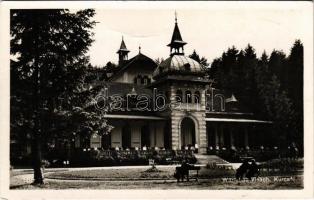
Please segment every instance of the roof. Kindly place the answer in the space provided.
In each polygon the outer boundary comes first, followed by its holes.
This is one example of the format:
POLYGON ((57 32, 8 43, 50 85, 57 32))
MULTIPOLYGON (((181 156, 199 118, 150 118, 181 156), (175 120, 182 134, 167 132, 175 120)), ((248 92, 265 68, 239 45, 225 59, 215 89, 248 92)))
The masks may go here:
POLYGON ((152 116, 138 115, 127 115, 111 114, 105 114, 104 116, 105 118, 116 119, 134 119, 151 120, 165 120, 165 118, 160 117, 156 116, 152 116))
POLYGON ((171 42, 166 46, 184 46, 186 44, 188 44, 182 40, 182 38, 179 28, 177 24, 177 23, 176 21, 175 25, 171 40, 171 42))
POLYGON ((139 66, 152 67, 154 70, 157 66, 157 64, 152 59, 145 55, 141 53, 139 53, 134 57, 127 61, 125 65, 121 67, 119 71, 114 74, 109 80, 109 81, 116 77, 132 66, 139 66))
POLYGON ((241 119, 225 118, 205 118, 205 121, 218 122, 235 122, 250 123, 265 123, 270 124, 273 122, 269 121, 260 120, 252 119, 241 119))
MULTIPOLYGON (((136 92, 138 94, 152 95, 152 93, 151 89, 148 89, 143 86, 129 83, 108 82, 107 82, 102 82, 102 84, 101 84, 103 88, 107 88, 108 89, 108 93, 106 93, 110 96, 117 95, 122 95, 122 96, 136 92)), ((104 89, 102 89, 99 94, 100 95, 104 94, 104 89)))
POLYGON ((116 52, 119 53, 121 51, 129 52, 129 51, 126 46, 124 41, 122 37, 122 39, 121 44, 119 50, 116 52))
POLYGON ((172 55, 161 63, 160 64, 156 70, 154 72, 153 77, 158 76, 162 74, 166 74, 168 72, 182 72, 188 74, 205 74, 205 67, 201 64, 191 58, 188 57, 183 55, 172 55))
POLYGON ((223 111, 227 113, 230 112, 251 112, 252 110, 246 105, 242 102, 240 97, 232 92, 232 91, 213 88, 209 88, 206 92, 207 93, 206 98, 207 105, 208 109, 212 111, 216 111, 220 112, 223 111))

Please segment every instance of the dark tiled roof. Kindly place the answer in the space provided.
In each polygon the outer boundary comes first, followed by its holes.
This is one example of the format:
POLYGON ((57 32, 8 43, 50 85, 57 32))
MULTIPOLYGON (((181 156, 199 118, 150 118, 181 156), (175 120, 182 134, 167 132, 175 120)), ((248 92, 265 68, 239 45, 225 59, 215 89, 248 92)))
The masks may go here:
POLYGON ((168 44, 168 46, 172 46, 174 44, 180 44, 184 45, 187 43, 183 41, 182 38, 179 28, 176 22, 175 25, 173 33, 170 44, 168 44))
POLYGON ((117 52, 117 53, 121 51, 129 52, 129 51, 126 46, 124 40, 122 39, 120 47, 118 51, 117 52))
POLYGON ((181 72, 191 74, 196 74, 200 75, 201 74, 205 75, 205 67, 201 64, 193 59, 183 55, 172 55, 161 63, 160 64, 156 70, 154 71, 153 76, 156 77, 163 75, 161 74, 166 74, 170 72, 181 72))
POLYGON ((139 54, 127 61, 125 65, 121 67, 119 71, 118 71, 108 80, 113 80, 111 79, 119 75, 125 71, 127 69, 133 66, 134 67, 139 66, 152 67, 153 71, 156 67, 157 69, 157 65, 152 59, 145 55, 141 53, 139 53, 139 54))
POLYGON ((107 88, 109 96, 115 95, 119 95, 124 96, 131 93, 133 88, 134 88, 135 92, 138 94, 152 95, 152 93, 151 89, 147 89, 147 88, 140 85, 133 84, 127 83, 109 82, 103 82, 103 88, 100 93, 102 94, 104 93, 104 89, 107 88))

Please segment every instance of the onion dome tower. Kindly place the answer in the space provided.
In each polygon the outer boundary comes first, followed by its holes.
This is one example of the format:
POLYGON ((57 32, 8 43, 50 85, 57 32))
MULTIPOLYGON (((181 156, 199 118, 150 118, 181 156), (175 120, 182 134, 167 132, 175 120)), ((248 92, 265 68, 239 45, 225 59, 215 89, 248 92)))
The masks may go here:
POLYGON ((205 67, 198 62, 184 55, 184 47, 187 43, 182 39, 177 20, 177 15, 175 15, 175 25, 171 40, 171 42, 166 46, 170 47, 170 57, 161 62, 153 74, 154 82, 151 87, 157 88, 159 94, 163 94, 166 98, 166 109, 160 112, 161 116, 169 117, 170 115, 171 122, 168 126, 168 135, 165 131, 165 137, 171 138, 171 149, 185 149, 187 146, 197 148, 199 153, 206 153, 207 142, 205 114, 205 92, 210 81, 206 75, 205 67))

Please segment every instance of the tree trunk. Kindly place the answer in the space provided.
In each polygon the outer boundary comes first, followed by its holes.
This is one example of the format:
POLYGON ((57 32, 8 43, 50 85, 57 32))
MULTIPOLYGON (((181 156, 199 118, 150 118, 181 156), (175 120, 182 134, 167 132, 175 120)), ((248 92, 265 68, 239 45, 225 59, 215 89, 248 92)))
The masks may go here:
MULTIPOLYGON (((36 50, 35 55, 35 59, 34 63, 35 67, 34 76, 34 114, 35 118, 34 119, 33 140, 32 149, 32 156, 34 175, 34 180, 33 184, 43 184, 44 182, 42 163, 41 150, 41 131, 42 133, 40 114, 41 101, 40 90, 40 77, 41 79, 40 72, 40 68, 38 64, 39 54, 36 50)), ((37 30, 37 26, 36 29, 34 30, 37 30)), ((36 43, 34 44, 37 44, 37 40, 36 43)))
POLYGON ((44 180, 42 164, 41 155, 41 148, 40 135, 39 133, 35 133, 34 135, 32 147, 32 155, 34 175, 34 180, 33 184, 44 184, 44 180))

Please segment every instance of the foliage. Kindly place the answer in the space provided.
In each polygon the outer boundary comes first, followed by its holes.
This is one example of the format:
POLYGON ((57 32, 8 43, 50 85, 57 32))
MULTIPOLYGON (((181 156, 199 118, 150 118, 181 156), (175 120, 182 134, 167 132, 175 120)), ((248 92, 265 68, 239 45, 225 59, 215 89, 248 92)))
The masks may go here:
POLYGON ((206 58, 204 57, 200 57, 197 53, 195 49, 191 55, 188 56, 201 64, 206 68, 210 65, 209 64, 206 58))
POLYGON ((158 65, 164 61, 164 58, 157 58, 156 60, 155 58, 155 63, 158 65))
POLYGON ((280 158, 282 159, 273 159, 263 163, 258 166, 261 168, 263 168, 267 170, 276 169, 277 169, 281 172, 291 172, 304 169, 304 160, 302 159, 280 158))
POLYGON ((271 54, 270 58, 264 53, 261 58, 257 58, 254 48, 249 44, 245 49, 240 51, 233 46, 223 53, 221 57, 214 60, 209 71, 210 76, 214 81, 213 87, 222 88, 229 90, 234 93, 236 97, 242 105, 245 105, 260 118, 274 121, 273 134, 279 135, 279 140, 276 142, 286 146, 296 141, 301 147, 303 144, 303 46, 300 40, 296 40, 288 57, 281 51, 274 50, 271 54), (285 145, 282 141, 286 141, 285 145))
POLYGON ((90 101, 98 92, 97 88, 91 86, 86 80, 87 69, 89 65, 89 57, 85 55, 93 41, 92 36, 93 36, 92 29, 96 22, 91 20, 95 13, 92 9, 81 10, 76 12, 72 12, 68 10, 56 9, 49 9, 23 10, 11 10, 11 53, 12 57, 11 62, 11 119, 10 123, 12 135, 16 137, 22 137, 22 135, 29 135, 33 140, 32 152, 33 154, 33 163, 40 167, 41 153, 41 149, 49 138, 67 138, 74 132, 89 134, 96 131, 95 129, 99 130, 99 134, 107 133, 108 126, 105 120, 96 112, 86 110, 86 103, 90 101))

